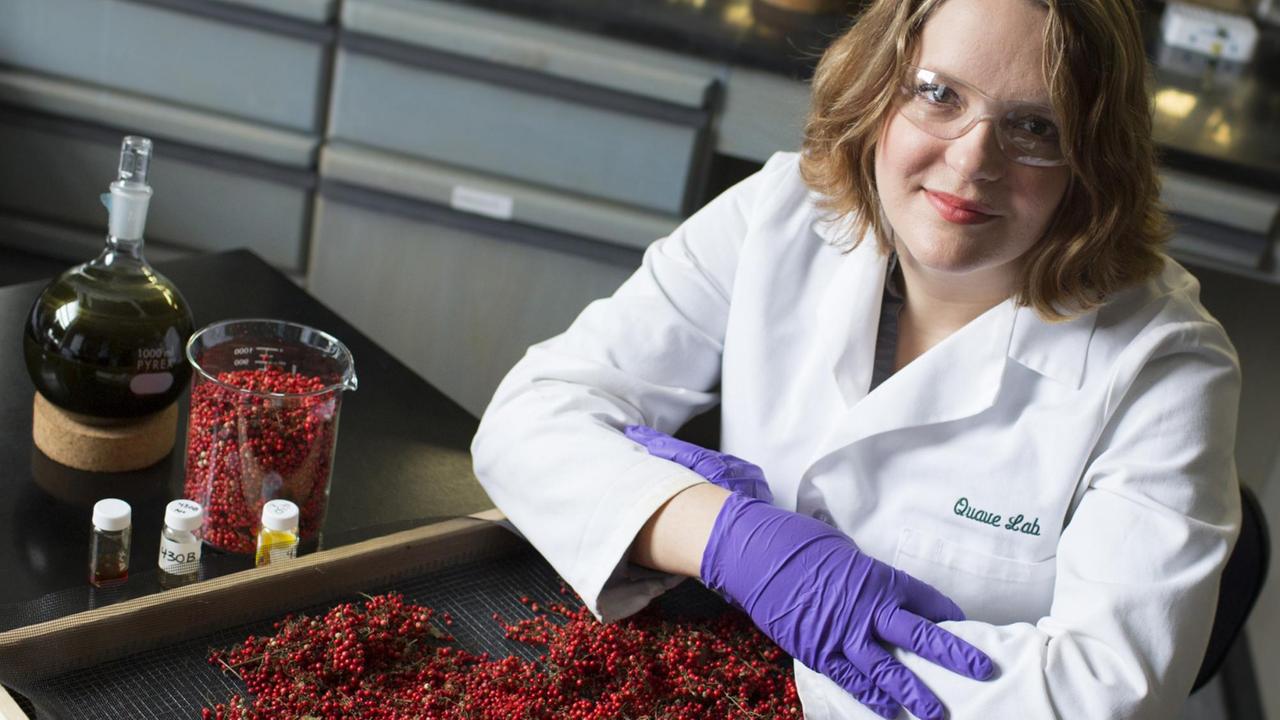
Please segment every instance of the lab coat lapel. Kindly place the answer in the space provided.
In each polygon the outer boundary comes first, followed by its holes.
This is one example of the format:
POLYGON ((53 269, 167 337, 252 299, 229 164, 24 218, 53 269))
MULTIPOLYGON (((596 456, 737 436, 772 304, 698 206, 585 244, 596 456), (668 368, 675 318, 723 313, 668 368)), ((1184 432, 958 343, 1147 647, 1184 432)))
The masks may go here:
POLYGON ((1009 347, 1009 357, 1029 369, 1076 390, 1082 386, 1089 347, 1096 327, 1098 310, 1094 309, 1077 315, 1069 320, 1053 323, 1042 320, 1031 308, 1020 308, 1009 347))
MULTIPOLYGON (((874 348, 888 259, 879 249, 873 235, 869 232, 856 248, 840 256, 840 266, 833 275, 817 310, 817 323, 823 334, 817 346, 820 356, 818 366, 823 372, 829 372, 846 407, 852 407, 866 396, 873 370, 874 348)), ((820 222, 815 229, 828 242, 837 241, 848 228, 838 223, 820 222)))
POLYGON ((872 435, 910 427, 950 421, 972 416, 992 406, 1000 390, 1017 309, 1011 299, 989 310, 902 369, 868 394, 874 359, 874 351, 887 262, 870 238, 846 257, 846 266, 840 269, 819 311, 823 328, 832 328, 827 349, 832 376, 845 402, 845 412, 837 418, 820 444, 815 461, 872 435))
POLYGON ((994 404, 1002 382, 1016 310, 1013 300, 1008 300, 986 312, 942 341, 886 380, 847 413, 833 437, 835 444, 846 445, 877 433, 956 420, 976 415, 994 404))

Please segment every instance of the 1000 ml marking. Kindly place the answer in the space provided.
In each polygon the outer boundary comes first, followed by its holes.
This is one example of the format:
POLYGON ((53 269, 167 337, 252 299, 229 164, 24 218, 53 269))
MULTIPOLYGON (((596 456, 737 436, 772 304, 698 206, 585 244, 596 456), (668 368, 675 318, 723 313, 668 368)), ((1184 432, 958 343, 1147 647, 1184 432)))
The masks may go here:
POLYGON ((163 347, 138 348, 136 359, 136 369, 145 372, 163 371, 169 369, 171 365, 163 347))
POLYGON ((272 354, 281 352, 281 348, 260 346, 234 347, 232 365, 237 368, 243 368, 255 365, 263 367, 282 364, 278 361, 272 360, 272 354))

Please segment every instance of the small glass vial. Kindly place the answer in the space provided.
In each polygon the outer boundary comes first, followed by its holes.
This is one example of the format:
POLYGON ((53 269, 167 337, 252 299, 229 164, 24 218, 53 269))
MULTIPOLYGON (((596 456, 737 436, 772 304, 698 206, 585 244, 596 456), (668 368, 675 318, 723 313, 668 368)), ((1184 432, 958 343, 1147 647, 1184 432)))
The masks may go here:
POLYGON ((89 577, 91 585, 101 588, 119 585, 127 581, 130 550, 131 530, 131 506, 121 499, 109 498, 97 502, 93 509, 90 567, 89 577))
POLYGON ((264 503, 261 519, 261 527, 258 537, 256 558, 255 562, 256 566, 262 566, 296 557, 299 539, 298 532, 299 509, 292 501, 277 499, 264 503))
POLYGON ((161 585, 167 589, 190 584, 198 579, 201 550, 201 541, 193 534, 202 524, 203 512, 200 504, 188 499, 179 499, 171 502, 166 506, 165 523, 161 536, 158 563, 159 569, 158 578, 161 585))

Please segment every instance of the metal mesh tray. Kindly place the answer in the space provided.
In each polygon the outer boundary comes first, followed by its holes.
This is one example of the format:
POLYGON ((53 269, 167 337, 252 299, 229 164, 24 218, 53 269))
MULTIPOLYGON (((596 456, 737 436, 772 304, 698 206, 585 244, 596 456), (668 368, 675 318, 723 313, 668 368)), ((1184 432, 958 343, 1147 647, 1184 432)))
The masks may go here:
MULTIPOLYGON (((267 618, 211 630, 206 626, 191 626, 180 641, 26 683, 22 687, 29 715, 36 720, 52 718, 116 720, 120 718, 199 718, 201 708, 226 701, 234 694, 246 694, 240 679, 207 663, 208 651, 215 647, 229 647, 251 634, 270 633, 272 623, 285 613, 279 612, 267 618)), ((365 586, 359 591, 374 594, 391 591, 402 593, 406 599, 453 615, 451 630, 459 647, 474 652, 488 652, 492 657, 520 656, 528 660, 537 660, 537 649, 505 639, 501 626, 491 616, 496 612, 507 622, 534 616, 531 610, 519 600, 523 596, 542 603, 580 604, 575 597, 561 593, 562 583, 553 569, 527 543, 494 543, 477 557, 472 553, 449 553, 454 557, 472 556, 457 562, 436 559, 439 569, 403 575, 391 581, 365 586)), ((728 607, 719 597, 691 580, 656 600, 655 606, 668 617, 712 617, 728 607)), ((319 614, 336 604, 360 600, 359 592, 343 591, 325 601, 292 608, 287 612, 319 614)), ((287 586, 268 588, 266 592, 289 593, 287 586)))

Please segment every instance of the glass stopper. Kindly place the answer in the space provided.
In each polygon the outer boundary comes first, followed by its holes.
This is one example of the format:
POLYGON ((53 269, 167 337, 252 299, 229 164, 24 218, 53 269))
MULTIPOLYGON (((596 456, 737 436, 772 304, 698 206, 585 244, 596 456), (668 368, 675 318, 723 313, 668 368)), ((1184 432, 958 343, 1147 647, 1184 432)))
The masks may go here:
POLYGON ((150 139, 139 136, 126 136, 122 143, 117 181, 129 184, 146 185, 149 162, 152 151, 152 143, 150 139))

